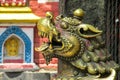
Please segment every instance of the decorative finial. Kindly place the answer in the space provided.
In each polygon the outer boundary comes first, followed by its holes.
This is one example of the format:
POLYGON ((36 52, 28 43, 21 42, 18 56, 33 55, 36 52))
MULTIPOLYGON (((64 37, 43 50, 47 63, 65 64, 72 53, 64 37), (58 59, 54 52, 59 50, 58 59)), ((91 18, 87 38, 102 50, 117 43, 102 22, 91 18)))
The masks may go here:
POLYGON ((79 18, 77 19, 82 19, 85 13, 82 9, 79 8, 77 9, 73 12, 74 17, 79 18))

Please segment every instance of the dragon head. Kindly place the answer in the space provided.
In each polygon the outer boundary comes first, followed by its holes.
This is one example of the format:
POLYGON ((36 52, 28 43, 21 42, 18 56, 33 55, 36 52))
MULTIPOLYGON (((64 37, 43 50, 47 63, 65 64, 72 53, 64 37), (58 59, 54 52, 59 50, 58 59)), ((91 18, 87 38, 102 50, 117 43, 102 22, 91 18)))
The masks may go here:
POLYGON ((61 51, 67 47, 68 50, 71 46, 70 42, 66 40, 64 39, 66 38, 61 37, 61 35, 59 31, 57 30, 53 21, 53 16, 51 12, 47 12, 46 15, 46 17, 45 18, 41 18, 38 23, 37 26, 38 31, 38 35, 41 37, 45 37, 48 38, 49 41, 45 43, 43 43, 40 47, 36 47, 35 50, 37 51, 41 51, 45 58, 47 63, 48 64, 52 57, 56 56, 55 55, 54 53, 56 53, 56 51, 61 51))
POLYGON ((56 56, 64 59, 71 60, 76 59, 75 55, 77 54, 79 54, 79 56, 77 55, 79 57, 83 51, 84 45, 83 38, 90 38, 95 37, 101 34, 103 32, 99 30, 88 24, 82 24, 79 20, 65 17, 66 18, 58 18, 57 22, 55 23, 54 24, 53 18, 53 14, 51 12, 47 12, 46 15, 46 17, 39 20, 37 27, 38 31, 38 35, 42 37, 47 37, 49 41, 47 43, 43 43, 40 47, 35 48, 36 51, 41 51, 43 54, 48 64, 49 62, 50 61, 52 57, 56 57, 56 56), (88 35, 87 32, 90 33, 92 34, 90 35, 88 35), (57 25, 59 28, 59 30, 56 28, 57 25), (61 32, 61 34, 59 31, 63 31, 64 32, 61 32), (68 31, 65 31, 66 30, 68 31))
POLYGON ((38 28, 38 35, 42 37, 47 37, 49 41, 42 44, 40 47, 36 47, 35 50, 37 51, 41 51, 45 58, 47 63, 48 64, 52 57, 59 57, 65 59, 71 60, 72 56, 73 58, 74 59, 75 59, 74 56, 81 51, 82 53, 83 49, 83 45, 82 42, 83 44, 82 40, 79 39, 77 35, 73 34, 75 35, 68 33, 70 32, 65 32, 60 34, 60 33, 56 27, 54 26, 56 26, 53 22, 51 18, 52 17, 48 17, 48 14, 46 18, 42 18, 38 23, 37 30, 38 28))

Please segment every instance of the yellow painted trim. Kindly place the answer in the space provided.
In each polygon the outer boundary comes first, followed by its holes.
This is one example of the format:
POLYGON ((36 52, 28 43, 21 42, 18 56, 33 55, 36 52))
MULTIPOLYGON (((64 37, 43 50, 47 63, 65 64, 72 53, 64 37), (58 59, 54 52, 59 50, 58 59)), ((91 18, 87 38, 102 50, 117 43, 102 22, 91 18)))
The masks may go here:
POLYGON ((29 13, 33 11, 28 7, 0 7, 0 13, 29 13))
POLYGON ((22 23, 21 22, 25 23, 29 23, 38 22, 38 20, 41 18, 32 13, 32 10, 28 7, 0 7, 0 22, 6 23, 9 22, 15 23, 15 22, 19 23, 18 22, 22 23))
POLYGON ((31 23, 35 23, 39 21, 37 20, 0 20, 0 24, 1 22, 4 23, 2 22, 6 23, 4 22, 9 23, 17 23, 15 22, 19 23, 23 22, 24 23, 29 23, 27 22, 31 23))

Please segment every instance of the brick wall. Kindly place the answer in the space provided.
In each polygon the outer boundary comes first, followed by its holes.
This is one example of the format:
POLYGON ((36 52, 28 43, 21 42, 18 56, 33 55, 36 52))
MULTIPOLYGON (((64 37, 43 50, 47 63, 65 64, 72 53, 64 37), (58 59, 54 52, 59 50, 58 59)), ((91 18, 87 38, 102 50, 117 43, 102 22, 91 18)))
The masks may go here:
POLYGON ((38 1, 36 0, 30 0, 30 2, 29 3, 32 10, 35 14, 41 17, 44 17, 45 16, 45 12, 50 11, 52 11, 53 12, 55 17, 57 16, 59 11, 58 12, 59 3, 58 2, 54 2, 50 3, 52 2, 42 3, 38 3, 38 1))
MULTIPOLYGON (((44 17, 46 12, 48 11, 52 11, 53 12, 55 17, 58 15, 58 6, 59 6, 57 2, 49 3, 38 3, 38 1, 36 0, 30 0, 29 4, 34 14, 41 17, 44 17)), ((41 52, 36 52, 35 50, 34 54, 35 52, 34 57, 34 59, 35 63, 39 65, 42 69, 43 68, 49 69, 47 68, 52 69, 56 69, 57 68, 57 64, 58 60, 56 58, 52 59, 52 60, 48 66, 45 64, 45 61, 42 55, 43 54, 38 54, 41 52)), ((44 38, 39 38, 37 33, 37 29, 35 27, 35 32, 34 30, 35 34, 34 37, 35 47, 41 46, 40 45, 43 41, 47 41, 47 39, 46 38, 42 39, 44 38)))

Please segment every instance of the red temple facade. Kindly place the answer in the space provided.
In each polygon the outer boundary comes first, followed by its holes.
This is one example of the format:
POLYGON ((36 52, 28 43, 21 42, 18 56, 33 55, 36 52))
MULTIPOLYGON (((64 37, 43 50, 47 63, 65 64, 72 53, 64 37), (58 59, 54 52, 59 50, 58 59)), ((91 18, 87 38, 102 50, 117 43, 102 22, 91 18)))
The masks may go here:
MULTIPOLYGON (((33 13, 34 14, 39 17, 44 17, 46 12, 48 11, 52 11, 53 12, 55 17, 59 14, 58 7, 59 9, 59 5, 58 0, 45 0, 43 3, 43 0, 0 0, 0 7, 2 7, 0 11, 2 11, 3 13, 7 11, 7 10, 4 11, 4 7, 11 8, 13 7, 30 7, 33 13)), ((12 59, 10 60, 6 60, 2 62, 4 63, 6 62, 7 63, 11 62, 10 63, 14 62, 12 63, 18 63, 16 62, 21 63, 25 61, 26 63, 27 61, 28 60, 28 64, 30 62, 34 62, 41 68, 51 68, 56 69, 57 67, 58 60, 55 58, 51 61, 49 65, 46 65, 44 58, 41 53, 40 55, 39 53, 41 52, 36 52, 34 49, 36 47, 40 46, 40 45, 43 41, 47 41, 47 40, 45 37, 44 39, 39 37, 37 33, 37 30, 35 24, 33 27, 29 26, 29 28, 27 23, 27 28, 31 29, 31 30, 35 30, 33 32, 34 37, 33 40, 33 50, 30 51, 34 51, 32 52, 34 53, 30 55, 32 59, 32 61, 29 60, 27 59, 25 59, 21 62, 22 61, 17 62, 19 61, 15 62, 17 61, 12 59), (32 56, 33 55, 33 58, 32 56)), ((10 39, 12 38, 16 38, 17 40, 17 36, 18 36, 22 36, 21 35, 17 35, 18 34, 14 31, 12 32, 16 35, 12 35, 12 37, 10 37, 10 39)), ((22 29, 23 27, 23 31, 26 31, 24 30, 26 27, 21 26, 20 28, 22 29)), ((13 26, 12 28, 8 28, 9 30, 13 30, 14 28, 13 26)), ((12 11, 12 9, 9 10, 8 8, 9 12, 13 12, 14 13, 14 11, 12 11)), ((18 8, 17 9, 17 11, 15 13, 18 11, 19 12, 22 10, 18 10, 18 8)), ((26 53, 25 58, 27 58, 27 54, 26 53)), ((23 38, 23 44, 24 42, 26 44, 25 42, 23 38)), ((7 27, 4 26, 5 30, 7 27)), ((24 9, 23 11, 26 11, 25 8, 24 9)), ((19 42, 20 41, 19 37, 18 38, 19 42)), ((27 31, 25 32, 22 33, 27 33, 27 31)), ((17 20, 19 21, 19 19, 20 19, 22 18, 20 18, 17 20)), ((24 16, 21 16, 21 13, 20 16, 22 17, 24 16)), ((33 22, 35 22, 34 19, 33 22)), ((25 21, 26 23, 28 22, 26 21, 25 21)), ((2 25, 1 28, 3 28, 2 25)), ((5 32, 4 30, 3 33, 5 32)), ((22 20, 20 20, 21 22, 22 20)), ((19 25, 18 23, 17 25, 19 25)), ((22 25, 24 25, 23 23, 22 25)), ((22 39, 22 37, 20 38, 22 39)), ((9 41, 9 37, 8 39, 9 41)), ((22 44, 22 40, 21 41, 22 44)), ((29 10, 28 11, 29 13, 29 10)), ((7 22, 7 19, 6 20, 7 22)), ((1 21, 2 23, 2 20, 1 21)), ((6 22, 5 23, 6 25, 6 22)))

